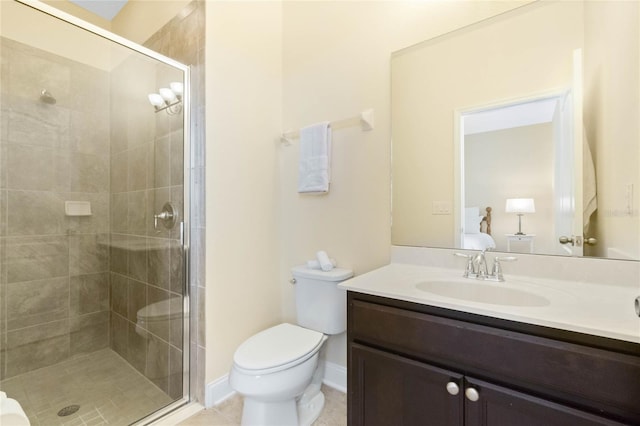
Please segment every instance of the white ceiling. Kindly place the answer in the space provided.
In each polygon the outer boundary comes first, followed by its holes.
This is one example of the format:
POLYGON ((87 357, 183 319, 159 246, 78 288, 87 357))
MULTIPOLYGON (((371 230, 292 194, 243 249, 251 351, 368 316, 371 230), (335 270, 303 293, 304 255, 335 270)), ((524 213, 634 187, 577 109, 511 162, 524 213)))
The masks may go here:
POLYGON ((552 122, 558 99, 557 97, 548 99, 520 104, 473 113, 464 116, 464 134, 466 135, 532 125, 552 122))
POLYGON ((120 11, 124 7, 128 0, 68 0, 71 2, 107 20, 111 21, 120 11))

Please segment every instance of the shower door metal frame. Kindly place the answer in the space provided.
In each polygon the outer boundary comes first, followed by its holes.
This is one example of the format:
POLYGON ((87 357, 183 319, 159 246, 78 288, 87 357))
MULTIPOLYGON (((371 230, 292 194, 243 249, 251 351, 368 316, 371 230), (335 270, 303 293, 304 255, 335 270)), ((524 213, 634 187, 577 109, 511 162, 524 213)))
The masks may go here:
POLYGON ((20 3, 117 44, 180 70, 184 73, 183 114, 183 161, 183 180, 183 217, 180 226, 180 237, 182 246, 183 262, 183 367, 183 397, 139 420, 134 424, 144 425, 158 420, 192 401, 190 374, 190 333, 191 311, 190 278, 190 217, 191 185, 190 174, 192 166, 191 151, 191 119, 190 102, 191 98, 190 67, 177 61, 88 22, 36 0, 13 0, 20 3))

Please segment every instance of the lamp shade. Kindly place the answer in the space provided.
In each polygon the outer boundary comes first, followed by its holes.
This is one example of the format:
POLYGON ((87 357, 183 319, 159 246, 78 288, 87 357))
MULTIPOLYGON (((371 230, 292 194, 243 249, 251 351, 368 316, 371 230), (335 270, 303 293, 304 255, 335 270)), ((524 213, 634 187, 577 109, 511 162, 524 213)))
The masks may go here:
POLYGON ((506 204, 505 211, 508 213, 534 213, 535 211, 534 199, 530 198, 514 198, 506 200, 506 204))
POLYGON ((160 88, 159 91, 160 95, 165 101, 170 103, 171 102, 175 101, 177 98, 176 94, 170 89, 166 88, 160 88))
POLYGON ((154 93, 153 93, 148 95, 149 102, 155 107, 159 107, 164 105, 165 103, 163 99, 160 94, 154 93))

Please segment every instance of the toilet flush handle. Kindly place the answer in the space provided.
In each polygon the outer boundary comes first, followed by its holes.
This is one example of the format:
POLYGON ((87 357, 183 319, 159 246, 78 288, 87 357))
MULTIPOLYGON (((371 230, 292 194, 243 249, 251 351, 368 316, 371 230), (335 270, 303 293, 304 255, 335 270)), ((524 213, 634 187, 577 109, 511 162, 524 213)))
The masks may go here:
POLYGON ((295 278, 292 278, 289 280, 290 284, 295 285, 297 281, 296 280, 295 278))

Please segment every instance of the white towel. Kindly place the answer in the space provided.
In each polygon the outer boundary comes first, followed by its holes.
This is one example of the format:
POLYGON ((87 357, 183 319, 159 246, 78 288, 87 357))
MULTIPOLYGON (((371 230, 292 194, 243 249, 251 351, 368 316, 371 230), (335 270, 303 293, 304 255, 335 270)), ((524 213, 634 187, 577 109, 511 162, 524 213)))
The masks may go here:
POLYGON ((299 169, 298 193, 328 193, 330 180, 331 166, 331 130, 329 121, 316 124, 300 129, 300 146, 299 169))

